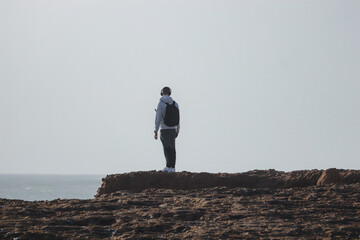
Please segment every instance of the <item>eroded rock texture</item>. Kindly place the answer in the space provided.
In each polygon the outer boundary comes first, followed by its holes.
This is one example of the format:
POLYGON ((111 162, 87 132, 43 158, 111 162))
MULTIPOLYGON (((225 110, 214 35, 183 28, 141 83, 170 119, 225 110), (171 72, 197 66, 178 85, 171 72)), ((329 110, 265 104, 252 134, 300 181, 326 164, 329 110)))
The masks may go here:
MULTIPOLYGON (((159 188, 151 187, 141 190, 132 186, 131 190, 121 190, 109 193, 99 194, 96 198, 87 200, 65 199, 50 201, 38 201, 30 202, 15 200, 0 199, 0 239, 147 239, 327 239, 358 239, 360 235, 360 182, 348 184, 347 181, 359 180, 358 171, 340 171, 345 184, 330 184, 316 186, 318 178, 322 175, 321 171, 302 171, 310 179, 313 185, 302 187, 290 187, 293 181, 289 177, 294 176, 294 182, 305 184, 310 183, 300 178, 299 172, 287 173, 272 171, 263 171, 261 176, 265 175, 281 182, 271 187, 257 187, 268 184, 262 176, 259 181, 249 182, 254 187, 222 186, 194 189, 159 188), (276 176, 281 176, 282 181, 276 176)), ((251 171, 248 175, 254 178, 256 171, 251 171)), ((197 176, 202 179, 207 174, 197 176)), ((193 186, 189 181, 188 186, 193 186)))
POLYGON ((317 182, 317 185, 322 185, 334 183, 341 184, 345 183, 344 182, 342 175, 341 175, 339 170, 334 168, 330 168, 332 169, 327 169, 325 172, 324 170, 322 174, 320 177, 317 182))
POLYGON ((360 183, 360 170, 345 170, 329 169, 325 171, 319 170, 306 170, 286 172, 271 170, 255 170, 243 173, 234 173, 236 174, 222 173, 215 174, 211 173, 193 173, 189 172, 167 173, 158 171, 142 172, 133 172, 129 173, 108 175, 103 181, 102 185, 98 190, 96 197, 121 190, 127 190, 137 192, 151 188, 184 190, 217 187, 223 186, 232 188, 236 187, 251 188, 284 188, 305 187, 332 183, 343 184, 360 183))

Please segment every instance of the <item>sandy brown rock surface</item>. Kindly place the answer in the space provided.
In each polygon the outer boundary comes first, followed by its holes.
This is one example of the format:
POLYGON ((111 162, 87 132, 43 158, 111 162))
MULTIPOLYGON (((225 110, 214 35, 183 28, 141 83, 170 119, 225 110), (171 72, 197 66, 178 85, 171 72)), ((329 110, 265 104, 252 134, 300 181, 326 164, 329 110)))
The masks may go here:
MULTIPOLYGON (((252 171, 250 175, 254 176, 258 175, 261 180, 254 180, 252 187, 240 187, 235 185, 182 189, 178 189, 176 184, 171 188, 159 187, 155 188, 131 189, 141 183, 128 182, 129 189, 99 194, 100 189, 96 198, 87 200, 65 199, 50 201, 38 201, 30 202, 15 200, 0 199, 0 239, 163 239, 325 239, 360 239, 360 182, 349 184, 350 178, 354 181, 358 178, 359 171, 340 171, 344 184, 332 184, 316 186, 318 179, 314 179, 312 185, 300 187, 293 187, 279 184, 290 181, 291 173, 269 171, 252 171), (257 187, 257 184, 269 184, 261 176, 272 176, 271 180, 277 179, 281 182, 273 187, 257 187)), ((303 171, 303 176, 313 176, 317 170, 303 171)), ((303 182, 299 174, 292 172, 295 182, 303 182)), ((111 175, 104 179, 103 187, 107 180, 112 179, 117 175, 111 175)), ((148 172, 148 175, 156 176, 156 172, 148 172)), ((127 175, 135 176, 140 173, 131 173, 127 175)), ((322 176, 320 170, 317 177, 322 176)), ((145 176, 144 172, 139 175, 145 176)))
POLYGON ((101 186, 97 192, 97 196, 114 192, 121 190, 127 190, 137 192, 151 188, 184 190, 217 187, 228 187, 232 188, 236 187, 251 188, 295 188, 312 186, 332 183, 345 184, 360 183, 360 170, 339 170, 334 168, 326 170, 306 170, 287 172, 271 170, 255 170, 242 173, 201 173, 181 172, 170 174, 158 171, 142 172, 133 172, 122 174, 117 174, 109 175, 104 178, 101 186))

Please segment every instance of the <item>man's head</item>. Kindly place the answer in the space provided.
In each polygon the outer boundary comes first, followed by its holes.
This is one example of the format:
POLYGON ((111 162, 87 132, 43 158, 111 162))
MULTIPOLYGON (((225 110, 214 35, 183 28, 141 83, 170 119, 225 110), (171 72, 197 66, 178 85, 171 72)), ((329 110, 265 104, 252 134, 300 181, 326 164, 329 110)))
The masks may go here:
POLYGON ((168 87, 164 87, 161 91, 161 96, 165 96, 166 95, 170 96, 171 94, 171 89, 168 87))

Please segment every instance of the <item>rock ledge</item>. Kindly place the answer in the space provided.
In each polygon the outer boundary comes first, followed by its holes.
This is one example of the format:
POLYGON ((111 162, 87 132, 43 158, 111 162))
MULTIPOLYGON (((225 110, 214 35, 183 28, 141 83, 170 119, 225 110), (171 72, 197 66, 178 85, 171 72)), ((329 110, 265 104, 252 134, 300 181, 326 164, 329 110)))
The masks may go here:
POLYGON ((96 196, 97 197, 119 191, 124 190, 135 192, 139 192, 146 189, 156 188, 157 189, 171 189, 182 190, 197 189, 217 187, 227 187, 234 188, 238 187, 247 188, 299 188, 333 183, 338 184, 351 184, 360 182, 360 170, 340 170, 336 169, 320 170, 305 170, 288 172, 278 171, 271 169, 269 170, 255 170, 242 173, 195 173, 187 172, 167 173, 158 171, 136 172, 109 175, 104 178, 101 186, 98 190, 96 196))

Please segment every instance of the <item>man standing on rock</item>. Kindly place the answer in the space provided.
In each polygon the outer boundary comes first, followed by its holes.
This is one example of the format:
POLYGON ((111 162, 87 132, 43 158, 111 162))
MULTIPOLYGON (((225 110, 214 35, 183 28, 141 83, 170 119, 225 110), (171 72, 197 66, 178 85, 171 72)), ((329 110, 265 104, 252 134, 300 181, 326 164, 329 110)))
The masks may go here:
POLYGON ((175 144, 175 140, 178 136, 180 127, 179 120, 179 107, 177 103, 170 97, 171 93, 171 89, 168 87, 164 87, 161 91, 161 97, 156 111, 155 124, 155 135, 154 137, 157 141, 158 137, 158 131, 161 127, 160 138, 162 142, 164 153, 166 160, 166 166, 162 171, 169 172, 175 172, 176 155, 175 144))

